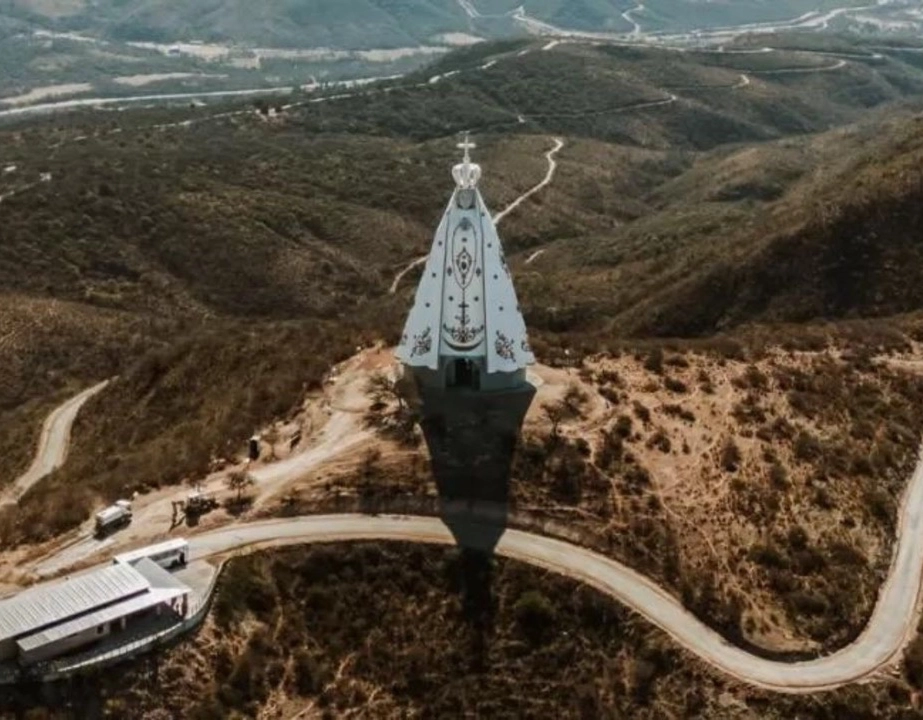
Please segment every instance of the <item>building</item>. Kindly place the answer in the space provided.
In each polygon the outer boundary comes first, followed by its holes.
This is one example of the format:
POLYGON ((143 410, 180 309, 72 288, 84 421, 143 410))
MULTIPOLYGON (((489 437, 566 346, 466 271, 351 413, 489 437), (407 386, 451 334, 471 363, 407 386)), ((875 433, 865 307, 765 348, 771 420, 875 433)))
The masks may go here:
POLYGON ((403 366, 402 390, 419 412, 440 499, 440 514, 462 548, 491 553, 505 529, 509 499, 511 466, 523 422, 536 391, 527 378, 527 368, 535 362, 510 272, 494 222, 478 187, 482 168, 471 161, 470 150, 475 147, 466 137, 462 162, 453 168, 454 191, 438 227, 396 355, 403 366))
POLYGON ((59 582, 40 585, 0 602, 0 662, 18 661, 26 666, 56 658, 78 650, 86 650, 119 634, 142 630, 152 625, 179 619, 185 614, 190 589, 148 558, 143 558, 130 565, 118 563, 59 582))
POLYGON ((439 225, 396 356, 423 387, 488 391, 522 388, 527 384, 526 369, 535 362, 509 269, 495 225, 478 187, 481 176, 481 166, 471 162, 470 150, 475 147, 468 139, 458 147, 464 150, 463 161, 451 171, 456 187, 439 225))

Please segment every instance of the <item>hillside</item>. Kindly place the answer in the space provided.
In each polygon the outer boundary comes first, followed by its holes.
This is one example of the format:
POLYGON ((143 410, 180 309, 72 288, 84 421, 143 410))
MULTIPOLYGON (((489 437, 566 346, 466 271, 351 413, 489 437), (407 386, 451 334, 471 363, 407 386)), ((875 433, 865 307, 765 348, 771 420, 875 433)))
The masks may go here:
POLYGON ((211 617, 197 637, 122 672, 91 675, 84 682, 36 689, 21 686, 0 701, 0 717, 11 718, 24 711, 37 720, 72 718, 64 702, 79 705, 82 720, 140 718, 144 720, 294 717, 307 711, 322 717, 442 717, 454 715, 507 718, 627 718, 700 717, 712 720, 812 718, 818 720, 914 720, 921 715, 908 707, 921 686, 919 655, 914 655, 905 676, 815 695, 777 695, 742 686, 715 674, 675 646, 666 635, 586 586, 508 560, 496 560, 488 575, 494 598, 485 606, 465 593, 465 561, 456 551, 433 547, 357 543, 283 550, 230 561, 211 617))
MULTIPOLYGON (((775 287, 773 277, 752 287, 758 298, 729 300, 711 278, 719 267, 722 282, 739 282, 759 264, 760 252, 814 217, 806 198, 860 197, 857 168, 884 171, 917 145, 915 121, 883 122, 867 109, 923 88, 919 70, 895 58, 851 59, 836 71, 772 75, 778 69, 823 67, 831 59, 800 51, 737 56, 729 69, 716 54, 562 46, 500 45, 463 50, 417 78, 323 102, 306 102, 270 116, 249 108, 152 109, 108 115, 76 114, 3 130, 5 153, 0 179, 5 247, 0 272, 10 317, 17 306, 72 308, 57 320, 72 339, 48 351, 47 339, 33 333, 27 345, 8 346, 1 357, 12 387, 2 445, 11 451, 3 476, 8 483, 26 464, 39 411, 64 393, 97 378, 126 373, 123 388, 93 402, 113 423, 86 420, 85 446, 57 482, 70 489, 66 528, 96 503, 125 489, 151 487, 205 471, 212 456, 229 453, 257 427, 300 402, 300 389, 318 381, 327 366, 367 340, 394 338, 406 310, 413 274, 396 296, 387 292, 397 272, 425 250, 451 184, 448 171, 456 157, 452 132, 475 130, 489 203, 497 211, 544 177, 551 134, 567 137, 555 182, 503 222, 504 245, 521 271, 518 281, 524 310, 542 348, 603 343, 597 333, 697 334, 758 319, 782 320, 915 310, 913 263, 901 263, 902 284, 880 298, 873 291, 829 308, 810 298, 838 292, 830 280, 804 275, 802 292, 775 287), (805 133, 866 116, 865 124, 818 136, 805 133), (305 376, 297 354, 319 352, 321 360, 305 376), (169 445, 176 459, 168 473, 153 460, 169 445), (167 377, 178 388, 196 388, 194 398, 164 392, 167 377), (223 379, 208 371, 232 347, 223 379), (273 364, 278 342, 293 352, 273 364), (527 269, 519 264, 538 250, 546 251, 527 269), (92 340, 98 352, 71 352, 92 340), (750 147, 740 142, 789 137, 750 147), (459 71, 441 82, 419 81, 459 71), (231 413, 227 385, 236 387, 231 413)), ((47 492, 36 491, 23 517, 42 518, 47 492)), ((36 536, 49 532, 44 522, 18 523, 36 536)), ((810 267, 795 256, 787 267, 810 267)))
MULTIPOLYGON (((568 287, 569 304, 591 303, 606 296, 604 327, 633 334, 696 335, 751 322, 798 322, 849 317, 883 317, 920 308, 916 231, 921 197, 920 163, 923 158, 923 127, 915 117, 900 121, 883 121, 811 137, 808 141, 783 141, 760 147, 718 151, 700 158, 689 171, 659 189, 647 199, 661 209, 592 243, 563 241, 548 248, 541 267, 554 267, 556 260, 568 266, 561 276, 582 268, 580 287, 568 287)), ((539 283, 543 293, 555 285, 554 271, 539 283)))
POLYGON ((244 43, 266 46, 351 48, 398 47, 429 42, 443 33, 472 33, 485 37, 523 35, 539 27, 573 31, 605 31, 619 34, 669 32, 778 24, 812 29, 828 26, 859 29, 879 19, 879 31, 914 15, 901 6, 869 9, 864 2, 789 0, 770 3, 753 0, 717 4, 701 3, 691 0, 651 0, 640 6, 629 0, 614 3, 601 0, 539 0, 529 3, 527 14, 515 0, 477 0, 461 3, 456 0, 364 0, 347 4, 326 1, 287 0, 269 5, 256 5, 238 0, 217 0, 202 6, 190 6, 174 0, 136 0, 87 3, 83 0, 10 0, 2 10, 9 17, 84 31, 118 39, 170 42, 185 40, 244 43))

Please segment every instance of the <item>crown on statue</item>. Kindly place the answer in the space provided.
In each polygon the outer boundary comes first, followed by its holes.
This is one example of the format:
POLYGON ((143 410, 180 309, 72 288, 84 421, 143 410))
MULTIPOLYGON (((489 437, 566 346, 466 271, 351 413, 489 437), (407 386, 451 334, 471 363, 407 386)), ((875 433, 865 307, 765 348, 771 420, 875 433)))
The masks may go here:
POLYGON ((457 146, 464 151, 463 162, 455 166, 452 171, 453 177, 457 185, 461 189, 472 189, 476 187, 481 176, 481 169, 479 165, 471 162, 470 151, 477 146, 471 141, 467 134, 464 141, 457 146))

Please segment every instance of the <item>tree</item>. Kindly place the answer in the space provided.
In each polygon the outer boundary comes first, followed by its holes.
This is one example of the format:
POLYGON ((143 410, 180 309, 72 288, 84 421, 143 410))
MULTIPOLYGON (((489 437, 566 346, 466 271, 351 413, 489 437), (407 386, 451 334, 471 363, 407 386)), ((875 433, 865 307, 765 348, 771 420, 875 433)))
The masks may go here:
POLYGON ((537 644, 547 637, 553 629, 556 613, 551 601, 542 593, 533 589, 522 594, 514 605, 513 609, 515 620, 521 631, 531 643, 537 644))
POLYGON ((560 425, 565 418, 565 410, 559 405, 544 404, 542 408, 546 417, 551 424, 551 437, 554 443, 559 440, 559 431, 560 425))
POLYGON ((228 475, 226 482, 228 489, 237 492, 237 504, 241 502, 243 491, 247 488, 254 486, 256 482, 252 475, 245 471, 235 471, 228 475))
POLYGON ((729 472, 736 472, 742 460, 741 452, 733 438, 728 438, 725 442, 721 451, 721 464, 724 469, 729 472))
POLYGON ((404 402, 402 395, 399 391, 397 386, 397 382, 383 373, 378 372, 372 375, 368 382, 367 391, 375 404, 379 404, 383 405, 393 400, 396 400, 401 410, 403 410, 404 402))

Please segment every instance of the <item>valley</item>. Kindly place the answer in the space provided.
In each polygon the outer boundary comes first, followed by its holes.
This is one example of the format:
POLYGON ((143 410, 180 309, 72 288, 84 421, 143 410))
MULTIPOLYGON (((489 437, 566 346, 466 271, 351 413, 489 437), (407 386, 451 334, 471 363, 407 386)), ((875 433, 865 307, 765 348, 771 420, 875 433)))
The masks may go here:
MULTIPOLYGON (((445 55, 427 67, 367 85, 319 88, 246 104, 216 97, 206 106, 162 104, 160 95, 94 112, 95 100, 66 113, 7 114, 0 129, 0 283, 0 445, 5 451, 0 512, 0 580, 5 590, 91 566, 121 550, 180 533, 191 536, 195 558, 221 564, 243 549, 298 543, 352 542, 233 558, 201 634, 132 666, 122 688, 100 677, 62 692, 102 717, 124 717, 134 702, 151 718, 169 717, 182 697, 196 696, 192 717, 292 717, 306 708, 387 717, 457 704, 477 714, 663 717, 666 711, 704 717, 904 718, 919 690, 918 594, 923 551, 917 538, 923 353, 917 243, 923 158, 922 59, 887 41, 771 32, 716 47, 637 47, 564 37, 480 43, 445 55), (512 471, 507 529, 493 564, 492 626, 469 607, 458 552, 415 544, 447 543, 425 445, 394 389, 393 351, 451 182, 462 133, 474 133, 484 193, 500 232, 539 364, 528 375, 537 390, 512 471), (382 601, 349 606, 349 631, 328 623, 329 600, 290 595, 281 579, 382 601), (135 522, 105 542, 91 539, 91 513, 120 497, 134 497, 135 522), (222 506, 194 525, 175 527, 170 505, 192 487, 222 496, 222 506), (422 652, 422 618, 431 616, 473 644, 422 652), (544 678, 532 694, 515 691, 537 664, 568 664, 585 670, 585 680, 544 678), (232 471, 249 471, 255 483, 247 506, 233 508, 226 488, 232 471), (363 645, 375 606, 402 632, 363 645), (277 633, 287 620, 308 622, 299 653, 277 633), (246 442, 255 431, 263 438, 260 460, 245 464, 246 442), (168 691, 156 698, 143 688, 161 672, 168 691), (221 666, 224 676, 183 669, 221 666), (445 685, 437 701, 420 690, 445 685)), ((53 712, 22 686, 0 708, 53 712)), ((650 5, 621 11, 629 34, 644 32, 650 5)), ((484 2, 458 4, 472 22, 487 16, 484 2)), ((821 25, 852 14, 830 7, 821 25)))
POLYGON ((131 102, 196 101, 246 94, 261 95, 313 92, 348 81, 406 75, 460 47, 499 39, 544 36, 561 39, 683 49, 736 43, 737 39, 793 31, 811 38, 814 32, 842 32, 886 39, 897 47, 916 44, 922 21, 913 2, 847 3, 735 3, 731 19, 724 4, 718 11, 694 2, 653 2, 617 10, 609 3, 563 4, 555 0, 517 6, 504 0, 483 1, 428 0, 413 10, 410 3, 385 4, 369 0, 347 10, 329 2, 307 14, 293 0, 267 9, 248 8, 246 3, 228 0, 204 11, 135 0, 125 5, 65 3, 61 6, 18 0, 0 12, 0 111, 10 116, 33 104, 45 108, 49 99, 67 99, 74 107, 116 104, 121 97, 131 102))

